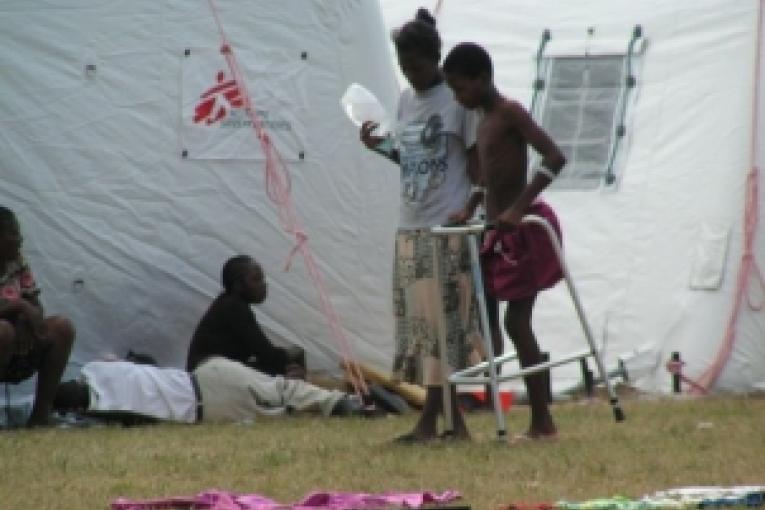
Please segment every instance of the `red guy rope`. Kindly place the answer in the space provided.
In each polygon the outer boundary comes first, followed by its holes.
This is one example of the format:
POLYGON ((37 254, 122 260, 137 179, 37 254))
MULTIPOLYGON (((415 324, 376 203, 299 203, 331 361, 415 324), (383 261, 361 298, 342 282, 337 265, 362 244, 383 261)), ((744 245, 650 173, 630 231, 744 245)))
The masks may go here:
MULTIPOLYGON (((737 326, 745 299, 751 309, 761 310, 764 303, 754 304, 751 295, 750 283, 753 276, 757 279, 761 289, 765 289, 765 281, 755 258, 753 248, 759 216, 759 183, 758 152, 757 145, 760 140, 759 131, 759 114, 760 100, 759 96, 762 34, 762 0, 758 4, 756 48, 754 64, 755 68, 752 115, 752 133, 750 143, 750 170, 747 176, 744 218, 744 246, 738 274, 734 304, 728 322, 723 341, 713 362, 699 377, 697 382, 699 387, 708 391, 718 379, 729 359, 736 340, 737 326)), ((696 393, 700 392, 696 386, 692 386, 692 391, 696 393)))
POLYGON ((328 295, 321 273, 310 249, 307 235, 301 226, 291 199, 291 182, 288 169, 263 126, 261 119, 257 114, 247 88, 246 83, 231 46, 227 38, 214 0, 208 0, 221 40, 221 52, 225 59, 242 97, 245 111, 252 123, 254 136, 260 144, 266 159, 265 170, 266 193, 269 198, 276 206, 282 229, 295 238, 295 244, 288 255, 285 265, 285 270, 289 270, 294 256, 299 252, 303 255, 304 263, 310 278, 319 295, 321 307, 344 361, 343 366, 348 373, 348 378, 357 394, 367 393, 367 388, 359 367, 355 360, 350 343, 346 337, 338 315, 328 295))

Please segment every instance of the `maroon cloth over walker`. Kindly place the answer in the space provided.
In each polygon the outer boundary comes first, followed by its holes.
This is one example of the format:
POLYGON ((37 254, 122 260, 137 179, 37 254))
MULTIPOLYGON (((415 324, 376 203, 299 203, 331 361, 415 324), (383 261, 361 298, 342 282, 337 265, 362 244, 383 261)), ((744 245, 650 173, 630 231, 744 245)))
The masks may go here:
MULTIPOLYGON (((480 256, 485 286, 490 295, 502 301, 512 301, 532 296, 542 290, 553 287, 563 276, 562 270, 549 236, 543 226, 533 223, 524 223, 509 231, 492 230, 487 232, 480 252, 480 256)), ((562 243, 562 235, 558 220, 552 208, 543 201, 536 201, 529 208, 525 214, 538 216, 546 220, 557 234, 559 242, 562 243)))

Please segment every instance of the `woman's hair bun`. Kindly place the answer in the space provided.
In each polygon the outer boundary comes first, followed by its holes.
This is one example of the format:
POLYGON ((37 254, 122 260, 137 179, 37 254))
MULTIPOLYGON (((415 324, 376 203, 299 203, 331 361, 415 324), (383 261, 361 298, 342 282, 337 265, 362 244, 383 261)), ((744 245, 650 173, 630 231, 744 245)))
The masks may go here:
POLYGON ((417 10, 415 17, 415 20, 424 22, 435 27, 436 23, 435 19, 426 8, 422 7, 417 10))

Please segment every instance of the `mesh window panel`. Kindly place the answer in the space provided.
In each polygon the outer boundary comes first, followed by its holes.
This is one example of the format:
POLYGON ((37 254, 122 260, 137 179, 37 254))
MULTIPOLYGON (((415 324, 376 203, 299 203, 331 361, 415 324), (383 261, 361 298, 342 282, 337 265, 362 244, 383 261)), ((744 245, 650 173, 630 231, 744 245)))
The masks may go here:
MULTIPOLYGON (((583 190, 599 188, 606 171, 615 131, 616 118, 621 89, 624 83, 624 55, 605 55, 582 57, 557 57, 548 59, 546 89, 535 116, 545 130, 561 148, 568 161, 558 178, 550 184, 550 189, 583 190)), ((540 164, 540 157, 535 153, 533 157, 533 166, 540 164)))

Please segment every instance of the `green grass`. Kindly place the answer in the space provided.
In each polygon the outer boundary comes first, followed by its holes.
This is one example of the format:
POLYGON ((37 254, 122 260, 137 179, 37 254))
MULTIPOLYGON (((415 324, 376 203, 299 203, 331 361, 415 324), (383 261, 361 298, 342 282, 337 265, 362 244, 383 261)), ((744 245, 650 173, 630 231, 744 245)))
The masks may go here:
MULTIPOLYGON (((471 443, 400 446, 390 444, 390 438, 411 428, 415 415, 371 420, 356 419, 288 418, 262 420, 252 425, 163 425, 126 429, 115 427, 0 432, 0 509, 106 509, 116 497, 151 498, 179 495, 191 496, 210 488, 259 493, 282 502, 292 502, 317 489, 367 492, 457 489, 474 509, 492 509, 511 502, 576 501, 618 495, 634 498, 666 488, 689 485, 716 485, 765 484, 765 399, 749 397, 711 398, 687 400, 628 400, 623 403, 628 420, 616 425, 608 405, 602 402, 557 404, 552 408, 562 436, 555 442, 508 445, 495 440, 493 416, 484 412, 467 416, 474 439, 471 443)), ((507 415, 510 434, 525 430, 528 408, 518 405, 507 415)))

